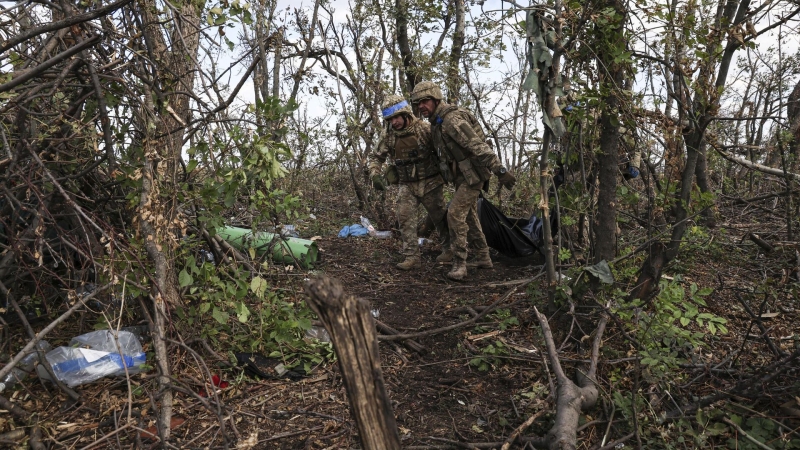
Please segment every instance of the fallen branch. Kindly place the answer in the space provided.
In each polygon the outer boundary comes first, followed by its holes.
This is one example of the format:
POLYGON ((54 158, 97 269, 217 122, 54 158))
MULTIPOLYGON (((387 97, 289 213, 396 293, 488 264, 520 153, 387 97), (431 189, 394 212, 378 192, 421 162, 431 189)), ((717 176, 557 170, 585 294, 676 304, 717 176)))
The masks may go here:
POLYGON ((758 235, 754 233, 749 233, 748 238, 767 253, 770 253, 774 251, 774 247, 768 242, 764 240, 758 235))
POLYGON ((609 450, 617 448, 619 445, 629 440, 635 436, 635 433, 631 433, 617 440, 611 442, 599 448, 598 450, 609 450))
POLYGON ((483 310, 480 314, 472 318, 462 322, 448 326, 416 333, 406 334, 400 334, 389 336, 379 336, 379 340, 386 341, 412 339, 429 336, 465 327, 471 325, 487 315, 496 308, 516 291, 518 287, 516 286, 508 291, 501 297, 483 310))
MULTIPOLYGON (((0 394, 0 408, 1 408, 11 413, 12 415, 21 420, 26 421, 31 417, 31 413, 23 408, 13 403, 6 398, 0 394)), ((24 430, 23 433, 24 436, 24 430)))
POLYGON ((540 278, 546 274, 543 272, 533 277, 502 282, 488 284, 490 288, 510 286, 515 286, 519 285, 528 284, 540 278))
POLYGON ((738 425, 726 417, 721 420, 736 429, 738 433, 745 437, 749 441, 758 447, 764 450, 774 450, 773 448, 766 445, 753 437, 746 432, 738 425))
POLYGON ((550 449, 576 449, 577 429, 581 411, 592 407, 596 402, 599 394, 595 381, 596 370, 603 333, 609 317, 604 314, 598 325, 593 343, 589 370, 585 374, 578 370, 576 377, 577 384, 573 382, 566 376, 559 359, 553 336, 546 317, 534 307, 534 310, 541 327, 548 355, 557 381, 556 402, 556 416, 554 425, 548 432, 545 438, 550 449))
POLYGON ((762 334, 763 339, 773 354, 778 357, 782 357, 787 355, 787 353, 780 350, 772 341, 768 334, 768 330, 763 325, 761 317, 755 314, 739 293, 736 293, 735 296, 747 313, 751 318, 751 320, 755 322, 762 334))
MULTIPOLYGON (((420 355, 424 355, 428 353, 428 349, 414 340, 410 339, 406 339, 401 343, 411 350, 420 354, 420 355)), ((401 334, 399 331, 391 327, 377 319, 374 319, 378 331, 386 335, 397 335, 401 334)))
POLYGON ((301 430, 283 433, 277 434, 271 437, 258 441, 259 444, 266 443, 266 442, 278 440, 296 436, 321 430, 325 427, 323 426, 318 426, 312 428, 301 430))
POLYGON ((783 178, 790 178, 800 182, 800 174, 789 172, 785 172, 781 169, 771 167, 738 158, 720 149, 712 143, 712 147, 722 156, 726 159, 730 161, 753 170, 783 178))
POLYGON ((734 396, 749 397, 757 394, 756 390, 763 387, 784 371, 787 370, 791 363, 800 358, 800 349, 796 349, 792 354, 785 358, 774 362, 764 368, 761 372, 739 382, 730 389, 726 390, 719 390, 715 393, 702 398, 692 404, 677 410, 673 410, 667 413, 662 421, 662 423, 678 419, 694 412, 698 409, 712 404, 718 401, 734 396))
MULTIPOLYGON (((405 447, 406 450, 418 450, 436 448, 449 448, 454 447, 470 449, 496 449, 505 443, 503 442, 462 442, 449 439, 432 436, 422 438, 430 440, 444 443, 449 445, 444 447, 428 446, 413 446, 405 447)), ((519 437, 518 442, 525 445, 529 444, 538 448, 544 447, 547 444, 543 438, 535 437, 519 437)))
POLYGON ((511 433, 502 446, 500 450, 509 450, 512 446, 526 429, 532 425, 534 421, 540 417, 546 410, 540 410, 527 419, 526 421, 511 433))
POLYGON ((740 197, 727 197, 731 199, 730 205, 741 205, 777 197, 787 196, 787 195, 796 193, 799 191, 795 190, 793 191, 784 191, 766 194, 758 196, 745 199, 740 197))

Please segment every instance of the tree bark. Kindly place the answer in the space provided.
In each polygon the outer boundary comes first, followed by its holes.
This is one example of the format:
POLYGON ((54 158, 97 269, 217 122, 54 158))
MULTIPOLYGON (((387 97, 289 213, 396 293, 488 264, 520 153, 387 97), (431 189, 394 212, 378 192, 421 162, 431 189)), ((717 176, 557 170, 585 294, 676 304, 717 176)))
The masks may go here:
POLYGON ((456 23, 452 39, 452 44, 447 75, 447 91, 448 103, 453 104, 458 104, 461 81, 459 69, 465 38, 465 9, 464 0, 454 0, 455 7, 456 23))
POLYGON ((418 73, 418 68, 413 56, 408 37, 408 0, 396 0, 395 16, 397 43, 402 60, 402 70, 405 76, 405 85, 403 91, 407 94, 411 92, 419 81, 421 77, 418 73))
POLYGON ((308 303, 317 314, 328 332, 338 357, 339 365, 351 408, 360 432, 360 437, 364 450, 387 450, 400 449, 400 440, 394 415, 381 371, 377 335, 368 303, 345 293, 340 282, 327 277, 323 277, 307 282, 306 291, 310 297, 308 303))
MULTIPOLYGON (((662 267, 666 265, 678 255, 681 242, 688 226, 689 206, 691 202, 691 196, 699 161, 704 150, 706 129, 718 112, 721 94, 726 81, 734 53, 742 44, 731 34, 727 40, 720 60, 706 59, 700 69, 700 73, 695 84, 697 88, 691 104, 686 106, 687 110, 682 112, 682 116, 690 118, 691 128, 685 137, 686 159, 682 169, 678 192, 672 208, 672 221, 673 227, 670 240, 664 249, 656 245, 651 246, 651 253, 640 270, 640 280, 633 292, 640 298, 648 297, 658 285, 662 267), (646 275, 656 277, 648 280, 642 279, 646 275), (656 263, 660 266, 647 266, 656 263), (713 73, 716 67, 717 73, 713 73)), ((731 29, 743 21, 749 7, 750 0, 727 0, 720 2, 713 32, 706 48, 709 59, 717 53, 717 47, 723 43, 726 30, 731 29)), ((702 160, 699 170, 704 171, 702 160)), ((676 67, 676 78, 680 69, 676 67)), ((706 177, 704 172, 699 178, 706 177)))
POLYGON ((596 30, 600 47, 609 46, 608 51, 599 52, 600 66, 608 72, 601 71, 601 91, 605 93, 601 102, 603 106, 600 119, 601 132, 600 137, 600 153, 598 157, 598 178, 599 182, 598 201, 598 212, 596 216, 594 247, 594 263, 604 260, 611 261, 616 256, 617 200, 616 196, 620 145, 620 116, 621 96, 626 76, 626 63, 615 61, 615 55, 625 49, 626 45, 624 30, 627 14, 625 3, 618 0, 607 0, 603 6, 614 10, 616 14, 614 21, 596 30))
POLYGON ((576 377, 577 384, 571 381, 566 375, 560 363, 555 343, 546 317, 534 308, 535 313, 540 324, 545 342, 547 353, 558 385, 556 395, 556 416, 554 424, 547 434, 546 439, 550 450, 571 450, 576 448, 577 436, 577 429, 581 412, 594 406, 598 398, 599 393, 595 381, 596 370, 602 338, 608 318, 604 315, 598 324, 593 342, 590 367, 585 373, 579 370, 576 377))
POLYGON ((789 130, 792 136, 790 141, 788 150, 789 154, 793 156, 796 162, 798 151, 800 147, 800 80, 798 82, 789 96, 787 103, 787 117, 789 125, 789 130))
POLYGON ((558 282, 556 278, 555 265, 553 251, 552 231, 550 222, 549 203, 549 166, 548 159, 549 149, 553 134, 549 128, 545 125, 542 147, 542 152, 540 160, 540 192, 541 198, 539 206, 542 222, 543 254, 544 255, 548 290, 548 308, 554 310, 555 308, 555 289, 558 282))

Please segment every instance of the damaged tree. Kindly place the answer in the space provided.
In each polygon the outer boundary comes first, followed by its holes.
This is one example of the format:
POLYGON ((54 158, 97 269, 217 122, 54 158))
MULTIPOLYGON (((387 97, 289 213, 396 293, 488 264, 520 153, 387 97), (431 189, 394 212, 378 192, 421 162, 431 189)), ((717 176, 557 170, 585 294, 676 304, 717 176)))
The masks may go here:
POLYGON ((359 428, 361 442, 366 450, 400 450, 400 440, 390 399, 387 393, 381 370, 377 336, 368 303, 345 293, 340 282, 327 277, 322 277, 306 283, 306 291, 309 295, 309 304, 318 315, 331 336, 331 340, 337 353, 344 383, 353 415, 359 428))
POLYGON ((594 406, 598 398, 598 389, 596 383, 596 373, 602 338, 609 317, 603 315, 595 331, 589 369, 584 373, 578 369, 575 383, 566 375, 561 365, 554 340, 546 317, 534 308, 538 320, 540 324, 547 351, 557 382, 556 403, 556 416, 555 423, 546 436, 544 440, 548 448, 555 450, 575 449, 577 440, 577 429, 581 412, 594 406))

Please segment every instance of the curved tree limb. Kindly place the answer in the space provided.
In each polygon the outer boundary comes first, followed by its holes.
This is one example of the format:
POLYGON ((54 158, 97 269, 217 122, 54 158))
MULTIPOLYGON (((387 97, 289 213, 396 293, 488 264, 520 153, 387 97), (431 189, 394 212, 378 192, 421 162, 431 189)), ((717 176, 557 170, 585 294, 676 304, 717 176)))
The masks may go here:
POLYGON ((70 57, 77 54, 99 42, 100 36, 96 35, 88 39, 49 59, 33 68, 22 71, 12 75, 12 80, 0 85, 0 93, 5 92, 14 88, 41 74, 41 73, 70 57))
POLYGON ((789 172, 784 173, 783 169, 774 168, 739 158, 721 149, 717 146, 712 144, 712 148, 719 154, 727 160, 756 171, 780 177, 790 178, 796 181, 800 181, 800 174, 789 172))
POLYGON ((34 28, 14 36, 2 44, 0 44, 0 55, 11 48, 27 40, 44 33, 68 27, 104 16, 132 2, 132 0, 121 0, 90 12, 70 17, 56 22, 52 22, 42 26, 34 28))
POLYGON ((546 317, 534 307, 534 310, 541 327, 549 358, 554 370, 558 384, 556 395, 556 414, 555 423, 546 436, 550 450, 576 449, 577 429, 581 411, 592 407, 596 403, 599 393, 594 380, 603 333, 608 320, 606 314, 602 317, 596 330, 592 348, 591 364, 588 373, 577 372, 577 384, 571 381, 565 374, 559 360, 553 336, 546 317))

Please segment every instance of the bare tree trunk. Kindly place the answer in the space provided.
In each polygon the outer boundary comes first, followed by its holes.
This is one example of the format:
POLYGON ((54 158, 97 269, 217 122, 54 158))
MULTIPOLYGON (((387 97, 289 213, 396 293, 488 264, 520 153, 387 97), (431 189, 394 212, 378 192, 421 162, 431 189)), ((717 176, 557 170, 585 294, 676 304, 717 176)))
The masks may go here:
POLYGON ((155 268, 151 291, 155 314, 154 347, 159 374, 159 386, 161 393, 161 409, 158 418, 160 437, 165 440, 169 439, 173 402, 170 378, 169 357, 165 343, 169 310, 181 304, 173 246, 177 239, 175 223, 177 216, 177 194, 181 168, 185 129, 191 118, 190 97, 184 93, 193 92, 199 45, 200 14, 203 8, 203 2, 179 2, 174 5, 170 44, 165 39, 156 3, 152 0, 141 0, 139 8, 142 13, 145 39, 149 52, 161 56, 161 65, 156 65, 154 85, 160 89, 159 104, 153 106, 152 95, 145 95, 145 107, 141 112, 144 161, 138 218, 139 229, 144 241, 145 249, 155 268))
POLYGON ((306 283, 306 291, 309 295, 309 304, 319 317, 329 334, 337 354, 339 365, 353 415, 358 426, 360 437, 364 450, 392 450, 401 448, 397 425, 381 371, 377 334, 368 303, 345 293, 340 282, 324 276, 306 283))
POLYGON ((549 149, 553 134, 549 128, 545 126, 540 163, 540 190, 541 200, 539 206, 542 222, 543 252, 547 276, 548 292, 548 309, 555 309, 555 290, 557 283, 553 250, 552 230, 550 225, 549 200, 549 166, 548 159, 549 149))
POLYGON ((624 30, 627 13, 625 4, 617 0, 609 0, 603 3, 605 8, 612 8, 616 13, 615 22, 611 22, 597 30, 600 48, 608 47, 606 51, 599 52, 601 72, 601 92, 607 92, 601 102, 603 106, 600 119, 601 132, 600 137, 600 152, 598 156, 598 174, 599 184, 594 245, 594 259, 597 263, 602 260, 611 261, 616 256, 617 196, 616 197, 620 144, 620 134, 619 130, 621 101, 619 97, 622 93, 626 77, 626 67, 624 62, 616 62, 613 55, 620 51, 624 51, 626 45, 624 30))
MULTIPOLYGON (((658 285, 662 268, 651 265, 657 263, 664 267, 677 256, 684 235, 688 226, 688 210, 691 200, 691 194, 700 156, 703 150, 706 129, 718 112, 721 92, 726 82, 733 55, 742 44, 731 35, 727 40, 723 54, 718 66, 716 60, 706 60, 700 71, 699 78, 696 85, 704 88, 696 91, 689 111, 684 112, 691 120, 692 129, 685 138, 686 157, 681 176, 679 190, 672 209, 672 221, 673 227, 670 241, 665 245, 653 245, 649 256, 640 270, 639 287, 635 291, 637 298, 647 298, 658 285), (716 77, 713 73, 714 67, 718 67, 716 77)), ((717 30, 708 43, 708 55, 714 55, 716 46, 723 43, 724 31, 721 26, 734 27, 743 22, 751 0, 722 0, 719 5, 715 28, 717 30)))
POLYGON ((142 187, 138 212, 139 231, 144 240, 145 249, 155 268, 155 272, 151 285, 151 295, 155 319, 155 330, 152 330, 156 362, 159 372, 159 389, 161 393, 161 409, 158 418, 158 428, 163 439, 169 439, 173 400, 170 384, 169 356, 164 341, 167 329, 165 320, 168 310, 168 305, 174 307, 180 304, 181 299, 178 290, 173 262, 168 259, 162 245, 169 245, 165 235, 165 224, 157 221, 158 217, 164 217, 164 204, 158 191, 156 162, 159 157, 158 151, 153 148, 151 132, 158 127, 152 124, 153 111, 150 97, 146 96, 145 101, 148 107, 143 110, 145 134, 144 143, 144 163, 142 173, 142 187))
POLYGON ((453 34, 451 52, 449 58, 449 64, 447 74, 447 93, 448 103, 453 104, 458 104, 461 81, 459 70, 459 63, 461 60, 463 47, 465 39, 465 7, 464 0, 454 0, 456 17, 456 25, 453 34))
POLYGON ((409 42, 408 33, 408 0, 396 0, 396 7, 395 11, 397 43, 402 60, 402 67, 401 69, 405 76, 406 81, 403 90, 406 94, 410 93, 418 82, 421 81, 417 66, 413 56, 409 42))
POLYGON ((789 96, 787 103, 787 117, 789 125, 789 130, 792 136, 788 150, 789 154, 795 158, 792 159, 796 162, 798 153, 798 149, 800 149, 800 80, 798 82, 789 96))

